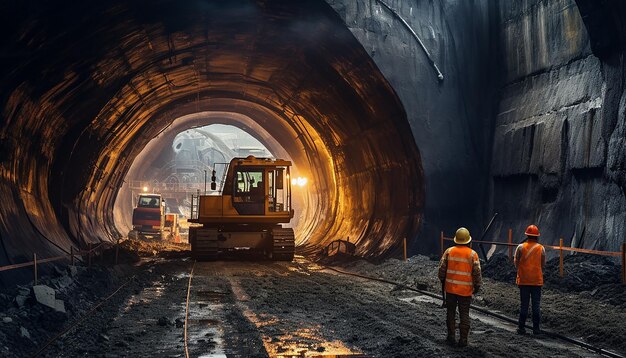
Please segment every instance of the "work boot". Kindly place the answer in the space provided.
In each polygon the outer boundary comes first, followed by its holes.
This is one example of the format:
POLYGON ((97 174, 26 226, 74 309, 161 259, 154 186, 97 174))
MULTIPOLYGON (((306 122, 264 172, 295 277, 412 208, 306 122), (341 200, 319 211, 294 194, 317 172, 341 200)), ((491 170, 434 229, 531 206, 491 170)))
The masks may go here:
POLYGON ((459 347, 464 347, 468 346, 468 339, 469 329, 461 328, 460 331, 460 338, 458 344, 459 347))
POLYGON ((541 330, 538 328, 534 328, 533 331, 533 335, 537 336, 540 335, 541 335, 541 330))
POLYGON ((447 320, 447 335, 446 342, 452 345, 454 345, 456 341, 455 336, 456 324, 455 319, 451 319, 453 320, 447 320))
POLYGON ((521 327, 517 328, 517 334, 521 335, 525 335, 526 333, 526 331, 524 327, 521 327))

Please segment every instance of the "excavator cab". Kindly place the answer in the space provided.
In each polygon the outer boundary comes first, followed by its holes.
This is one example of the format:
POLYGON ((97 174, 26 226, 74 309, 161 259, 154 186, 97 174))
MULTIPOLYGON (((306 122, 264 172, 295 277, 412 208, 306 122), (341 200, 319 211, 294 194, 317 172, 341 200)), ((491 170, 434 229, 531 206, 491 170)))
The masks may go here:
MULTIPOLYGON (((220 252, 247 249, 261 251, 276 260, 292 260, 294 252, 294 237, 292 228, 283 228, 280 224, 288 224, 294 214, 291 204, 290 168, 291 162, 279 159, 257 158, 251 156, 244 158, 234 158, 229 164, 218 195, 199 195, 192 198, 191 216, 190 222, 203 225, 190 229, 190 240, 193 255, 198 258, 215 258, 220 252)), ((215 174, 212 174, 211 189, 217 188, 215 174)))

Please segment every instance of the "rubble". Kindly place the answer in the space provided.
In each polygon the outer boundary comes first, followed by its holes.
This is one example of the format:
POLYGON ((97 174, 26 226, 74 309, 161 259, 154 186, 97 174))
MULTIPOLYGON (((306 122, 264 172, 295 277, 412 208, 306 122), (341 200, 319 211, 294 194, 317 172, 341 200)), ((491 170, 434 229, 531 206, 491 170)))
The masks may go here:
POLYGON ((25 327, 21 326, 20 329, 20 335, 22 338, 31 339, 30 333, 29 332, 25 327))
POLYGON ((514 283, 516 279, 517 272, 513 263, 507 255, 497 253, 492 256, 487 263, 481 262, 483 276, 488 277, 500 281, 514 283))
MULTIPOLYGON (((559 270, 559 256, 547 261, 544 271, 544 287, 564 292, 571 292, 582 293, 586 296, 607 301, 613 305, 626 308, 626 291, 620 281, 621 267, 613 262, 610 258, 596 255, 577 254, 564 256, 564 277, 560 277, 559 270)), ((483 264, 483 276, 502 282, 515 283, 516 271, 513 263, 504 254, 494 254, 488 262, 483 264)))
POLYGON ((58 312, 66 313, 65 308, 64 301, 57 299, 56 298, 55 290, 45 285, 37 285, 32 287, 34 297, 37 303, 51 308, 58 312))
POLYGON ((17 306, 17 307, 21 308, 24 307, 24 306, 29 298, 29 296, 20 294, 15 297, 15 302, 17 306))

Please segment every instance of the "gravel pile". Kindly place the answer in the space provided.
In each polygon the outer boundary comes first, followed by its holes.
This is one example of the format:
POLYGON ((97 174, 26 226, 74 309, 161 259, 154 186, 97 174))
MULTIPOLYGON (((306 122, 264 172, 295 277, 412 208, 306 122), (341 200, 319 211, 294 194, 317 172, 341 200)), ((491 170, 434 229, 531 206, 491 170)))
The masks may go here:
POLYGON ((544 276, 545 283, 553 288, 569 292, 577 292, 595 290, 599 285, 612 284, 620 284, 621 267, 607 257, 595 255, 576 254, 564 256, 564 278, 559 277, 559 257, 547 261, 544 276))
POLYGON ((127 266, 119 266, 112 268, 94 265, 91 269, 81 266, 72 266, 54 269, 55 274, 47 277, 41 277, 38 281, 38 286, 24 285, 2 290, 0 294, 0 356, 29 356, 46 342, 68 322, 73 320, 108 294, 119 284, 122 276, 132 270, 127 266), (58 304, 54 308, 38 295, 37 287, 48 294, 48 300, 58 304))
MULTIPOLYGON (((577 254, 564 256, 564 278, 559 277, 559 257, 553 258, 547 262, 544 272, 544 284, 546 288, 557 290, 561 292, 580 293, 584 296, 603 301, 619 307, 626 308, 626 286, 621 284, 621 266, 617 264, 610 258, 596 255, 577 254)), ((495 254, 487 263, 483 264, 483 276, 500 282, 515 283, 516 271, 513 263, 509 261, 507 256, 502 254, 495 254)))
POLYGON ((93 256, 91 268, 85 267, 86 261, 70 267, 65 264, 51 265, 44 271, 51 273, 38 278, 38 286, 33 286, 33 282, 12 287, 0 288, 0 356, 28 356, 32 354, 58 332, 83 314, 110 294, 136 270, 132 265, 138 262, 141 255, 151 255, 153 249, 149 244, 132 242, 128 239, 120 244, 118 252, 118 265, 114 265, 115 247, 104 250, 101 255, 93 256))
POLYGON ((516 275, 516 270, 513 263, 509 259, 507 255, 501 254, 494 254, 487 263, 481 263, 483 276, 491 278, 495 280, 506 282, 515 283, 516 275))

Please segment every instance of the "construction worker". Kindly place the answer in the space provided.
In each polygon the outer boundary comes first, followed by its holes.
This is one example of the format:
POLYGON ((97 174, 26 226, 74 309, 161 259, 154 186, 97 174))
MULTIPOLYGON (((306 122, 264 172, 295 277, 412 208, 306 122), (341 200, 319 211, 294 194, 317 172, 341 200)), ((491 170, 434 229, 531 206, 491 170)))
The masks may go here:
POLYGON ((538 227, 534 225, 529 225, 525 231, 526 241, 516 247, 514 263, 517 271, 516 283, 519 287, 521 304, 517 334, 525 334, 525 324, 528 314, 529 303, 532 299, 532 310, 533 334, 537 335, 540 334, 540 308, 541 290, 543 283, 543 269, 545 265, 545 248, 537 242, 540 235, 538 227))
POLYGON ((443 255, 440 262, 438 276, 444 286, 445 298, 445 303, 447 310, 447 337, 446 341, 451 344, 455 344, 456 322, 456 309, 458 305, 460 320, 459 328, 460 332, 460 338, 457 346, 464 347, 468 345, 468 336, 470 328, 470 321, 469 312, 472 296, 473 294, 478 292, 482 282, 480 263, 477 253, 468 246, 472 239, 468 230, 462 227, 457 230, 455 234, 454 241, 456 245, 446 250, 443 255))

